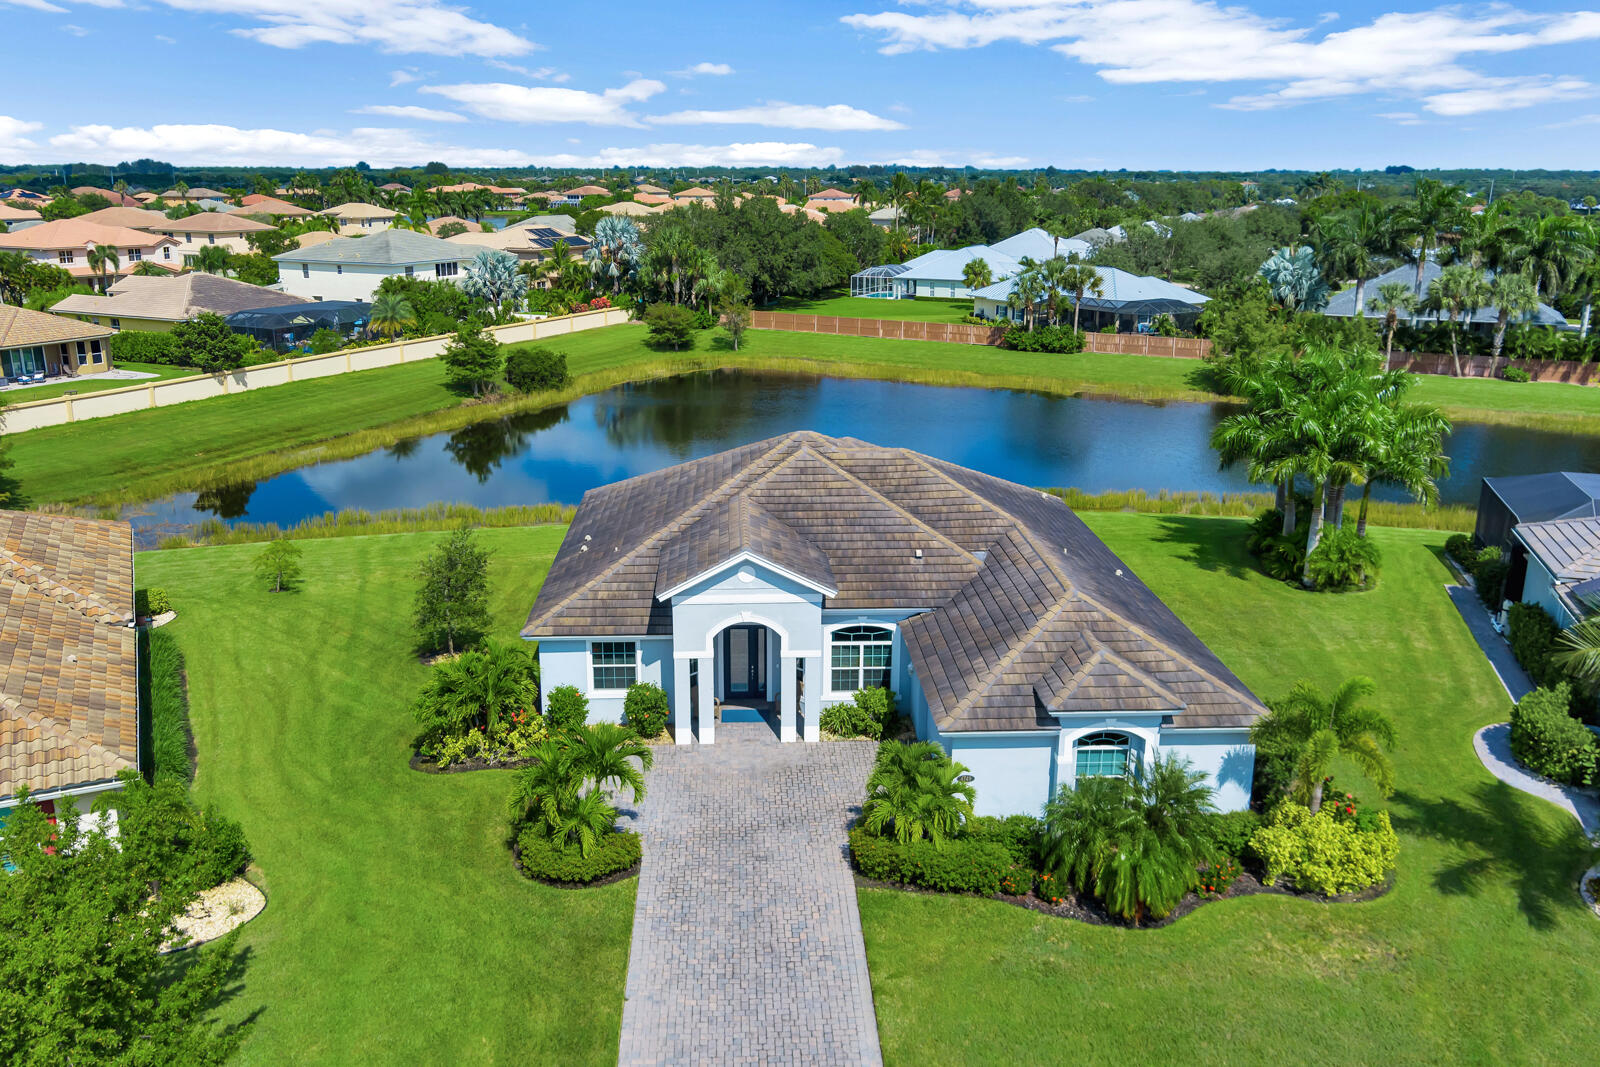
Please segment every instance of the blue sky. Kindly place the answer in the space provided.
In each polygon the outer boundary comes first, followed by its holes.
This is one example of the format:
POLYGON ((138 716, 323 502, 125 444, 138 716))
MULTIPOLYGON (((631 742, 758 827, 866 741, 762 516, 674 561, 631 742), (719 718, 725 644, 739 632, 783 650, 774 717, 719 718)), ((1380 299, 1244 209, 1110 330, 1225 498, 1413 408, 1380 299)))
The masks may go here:
POLYGON ((1023 167, 1217 169, 1474 166, 1600 168, 1600 11, 1556 3, 1393 7, 1356 0, 1328 10, 1262 0, 855 0, 802 4, 541 5, 443 0, 2 0, 15 82, 34 87, 0 106, 0 160, 114 162, 146 155, 179 163, 391 166, 440 159, 455 165, 808 165, 909 162, 1023 167))

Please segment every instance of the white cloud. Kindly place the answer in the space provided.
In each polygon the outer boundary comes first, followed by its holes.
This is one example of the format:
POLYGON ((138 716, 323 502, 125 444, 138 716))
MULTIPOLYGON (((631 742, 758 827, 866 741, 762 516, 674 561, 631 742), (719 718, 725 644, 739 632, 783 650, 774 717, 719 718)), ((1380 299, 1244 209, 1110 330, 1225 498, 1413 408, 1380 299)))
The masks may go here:
POLYGON ((1424 122, 1419 115, 1413 112, 1386 112, 1377 114, 1376 117, 1388 120, 1397 124, 1409 126, 1420 125, 1424 122))
POLYGON ((61 26, 62 31, 78 37, 86 37, 91 31, 84 27, 74 24, 69 23, 61 26))
POLYGON ((870 161, 902 166, 933 167, 972 166, 987 169, 1013 169, 1028 165, 1031 161, 1029 157, 1010 155, 1005 156, 984 152, 920 149, 892 156, 887 159, 870 161))
POLYGON ((389 84, 391 88, 397 87, 417 81, 421 76, 417 68, 412 68, 397 69, 390 72, 390 80, 389 84))
POLYGON ((1224 106, 1247 111, 1287 106, 1309 101, 1378 92, 1423 99, 1428 108, 1495 110, 1569 98, 1588 88, 1575 78, 1492 80, 1460 63, 1469 56, 1493 55, 1600 38, 1600 12, 1530 13, 1499 4, 1470 9, 1451 6, 1426 11, 1382 13, 1366 24, 1331 33, 1305 26, 1213 0, 946 0, 915 13, 902 10, 844 16, 843 23, 879 35, 886 55, 921 50, 976 48, 1002 41, 1048 46, 1061 54, 1098 69, 1101 78, 1116 84, 1264 82, 1279 84, 1267 92, 1235 97, 1224 106), (1501 89, 1500 102, 1473 90, 1501 89))
POLYGON ((154 39, 165 44, 174 45, 178 43, 176 39, 170 36, 162 34, 155 34, 154 39))
POLYGON ((496 59, 491 59, 487 61, 489 65, 510 72, 519 74, 532 80, 547 81, 558 83, 564 83, 570 80, 571 75, 550 66, 545 66, 534 68, 496 59))
POLYGON ((1600 113, 1592 113, 1574 117, 1570 119, 1544 125, 1543 129, 1558 129, 1579 127, 1593 125, 1600 125, 1600 113))
POLYGON ((661 125, 734 124, 800 129, 815 129, 835 131, 889 131, 906 129, 905 124, 847 105, 796 105, 779 102, 772 102, 762 105, 723 110, 689 110, 649 117, 648 122, 661 125))
POLYGON ((598 93, 565 88, 524 86, 506 83, 471 83, 423 86, 420 91, 443 96, 460 104, 476 115, 495 120, 529 123, 553 123, 580 122, 594 125, 639 126, 638 117, 628 107, 665 90, 663 83, 649 79, 638 79, 623 86, 598 93))
POLYGON ((45 0, 0 0, 0 3, 50 13, 66 13, 68 9, 45 0))
POLYGON ((36 144, 25 136, 42 128, 42 123, 14 118, 0 114, 0 152, 34 148, 36 144))
POLYGON ((822 147, 808 143, 770 142, 748 142, 719 145, 685 144, 653 144, 636 148, 605 148, 592 155, 561 155, 542 157, 540 161, 546 165, 594 167, 631 166, 661 167, 670 166, 822 165, 843 162, 844 151, 836 147, 822 147))
POLYGON ((375 115, 403 119, 435 122, 460 123, 468 121, 466 117, 459 113, 413 105, 370 105, 351 110, 353 114, 375 115))
POLYGON ((676 76, 684 77, 703 76, 727 76, 734 73, 734 68, 726 63, 700 62, 684 70, 670 72, 676 76))
POLYGON ((1516 79, 1487 79, 1481 87, 1429 95, 1423 98, 1426 109, 1440 115, 1460 116, 1492 111, 1508 110, 1593 96, 1597 90, 1594 85, 1577 78, 1520 78, 1516 79))

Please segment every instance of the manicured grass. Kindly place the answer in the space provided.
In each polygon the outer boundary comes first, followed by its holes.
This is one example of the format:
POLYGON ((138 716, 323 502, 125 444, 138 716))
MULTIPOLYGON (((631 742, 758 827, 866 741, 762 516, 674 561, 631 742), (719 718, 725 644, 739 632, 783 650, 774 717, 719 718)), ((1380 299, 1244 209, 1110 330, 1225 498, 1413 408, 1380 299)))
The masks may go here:
MULTIPOLYGON (((475 421, 556 404, 621 383, 724 367, 910 381, 938 385, 1025 389, 1068 395, 1099 395, 1155 400, 1211 400, 1199 361, 1116 354, 1051 355, 951 344, 750 330, 740 351, 733 352, 721 330, 698 333, 692 348, 679 352, 652 348, 639 324, 600 329, 542 342, 567 354, 576 381, 569 390, 470 405, 444 384, 444 369, 437 359, 309 381, 10 436, 18 496, 28 504, 75 503, 121 504, 220 482, 263 478, 300 465, 355 455, 410 437, 453 430, 475 421)), ((1456 418, 1530 425, 1565 432, 1600 433, 1600 389, 1484 380, 1462 381, 1424 376, 1417 395, 1442 405, 1456 418)))
POLYGON ((961 300, 938 298, 889 299, 836 295, 811 299, 792 297, 783 300, 770 310, 852 318, 959 323, 972 312, 972 299, 961 300))
MULTIPOLYGON (((249 959, 240 990, 221 1010, 228 1020, 259 1014, 238 1063, 615 1063, 635 886, 632 880, 595 890, 563 891, 534 884, 517 874, 503 845, 511 771, 428 776, 408 769, 412 699, 426 672, 411 648, 410 598, 419 559, 441 534, 303 541, 305 579, 301 590, 270 595, 249 574, 258 546, 229 546, 140 554, 138 584, 166 586, 180 615, 170 627, 186 658, 198 762, 197 795, 243 822, 270 906, 243 931, 249 959)), ((563 534, 562 526, 482 531, 491 550, 496 637, 513 640, 563 534)))
MULTIPOLYGON (((1048 918, 996 902, 866 889, 859 894, 880 1030, 888 1063, 1018 1063, 1064 1056, 1088 1061, 1139 1060, 1264 1062, 1319 1048, 1340 1062, 1574 1062, 1589 1054, 1588 1032, 1570 1023, 1600 1013, 1600 986, 1580 980, 1600 951, 1600 925, 1577 897, 1576 878, 1595 858, 1569 815, 1494 781, 1472 753, 1471 734, 1481 725, 1506 719, 1507 698, 1442 589, 1449 576, 1438 556, 1442 533, 1380 530, 1386 561, 1380 588, 1368 594, 1316 597, 1267 580, 1247 565, 1238 520, 1103 513, 1083 517, 1261 696, 1277 695, 1302 676, 1328 687, 1355 673, 1371 674, 1399 731, 1399 791, 1389 804, 1403 843, 1397 886, 1377 902, 1333 906, 1261 896, 1213 904, 1158 932, 1102 928, 1048 918)), ((1340 771, 1341 786, 1359 783, 1352 771, 1340 771)))
POLYGON ((33 386, 6 388, 0 396, 8 405, 54 398, 70 391, 80 394, 147 384, 157 380, 191 376, 198 373, 194 368, 157 364, 119 362, 115 365, 117 369, 154 375, 153 378, 128 379, 124 378, 107 378, 91 376, 33 386))

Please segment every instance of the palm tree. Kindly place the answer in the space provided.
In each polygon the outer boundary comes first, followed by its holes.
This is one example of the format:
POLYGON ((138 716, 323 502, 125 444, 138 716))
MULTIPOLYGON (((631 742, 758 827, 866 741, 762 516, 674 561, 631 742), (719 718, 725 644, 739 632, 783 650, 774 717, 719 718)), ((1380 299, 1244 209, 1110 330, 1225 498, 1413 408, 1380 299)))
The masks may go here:
POLYGON ((27 293, 25 281, 31 270, 33 261, 23 252, 6 250, 0 250, 0 302, 24 303, 27 293))
POLYGON ((1600 221, 1591 221, 1589 223, 1591 252, 1580 269, 1574 272, 1569 282, 1569 289, 1574 296, 1581 301, 1581 309, 1579 339, 1586 339, 1589 334, 1594 301, 1600 290, 1600 221))
POLYGON ((900 229, 900 218, 904 211, 905 203, 914 190, 914 184, 904 171, 898 171, 892 176, 889 187, 889 199, 891 204, 896 210, 896 229, 900 229))
POLYGON ((871 179, 863 177, 857 180, 852 187, 852 194, 858 203, 868 208, 877 202, 881 194, 880 187, 871 179))
POLYGON ((1524 258, 1526 272, 1534 282, 1536 295, 1558 292, 1568 277, 1593 255, 1589 230, 1584 221, 1570 215, 1547 215, 1531 220, 1522 231, 1521 251, 1524 258))
POLYGON ((1507 202, 1501 201, 1490 205, 1479 214, 1467 216, 1463 223, 1460 250, 1466 260, 1476 266, 1496 272, 1506 268, 1519 254, 1518 246, 1523 236, 1507 202))
POLYGON ((1462 371, 1459 355, 1457 322, 1461 322, 1463 328, 1470 326, 1472 317, 1488 300, 1489 285, 1484 279, 1482 270, 1475 265, 1462 263, 1445 267, 1431 285, 1422 305, 1424 310, 1444 315, 1451 341, 1451 352, 1455 375, 1461 377, 1462 371))
POLYGON ((1600 680, 1600 616, 1592 616, 1559 633, 1557 649, 1552 655, 1552 662, 1580 681, 1591 682, 1600 680))
POLYGON ((1372 203, 1364 201, 1349 213, 1320 220, 1317 225, 1322 263, 1326 271, 1339 278, 1350 277, 1355 279, 1355 308, 1365 308, 1365 287, 1367 278, 1379 271, 1381 261, 1400 252, 1400 244, 1394 232, 1390 216, 1372 203))
POLYGON ((600 722, 572 732, 559 741, 571 770, 602 791, 608 784, 615 790, 628 789, 635 804, 645 797, 646 787, 643 772, 653 766, 653 752, 629 726, 600 722))
POLYGON ((178 192, 183 203, 187 204, 188 191, 190 187, 186 181, 179 179, 175 183, 173 188, 178 192))
POLYGON ((518 271, 518 260, 511 253, 495 249, 484 249, 477 254, 467 266, 466 273, 460 284, 461 290, 470 297, 487 301, 493 305, 496 319, 500 318, 504 307, 514 304, 526 290, 526 285, 518 271))
POLYGON ((87 258, 90 268, 101 276, 102 291, 109 289, 111 276, 120 268, 120 260, 115 246, 103 244, 97 244, 88 250, 87 258))
POLYGON ((1024 257, 1019 261, 1020 271, 1014 276, 1012 290, 1007 299, 1008 307, 1020 308, 1023 312, 1026 329, 1030 331, 1033 329, 1039 303, 1043 300, 1046 294, 1046 283, 1039 264, 1030 257, 1024 257))
POLYGON ((1512 272, 1502 272, 1488 284, 1487 299, 1497 310, 1496 326, 1493 338, 1491 356, 1496 359, 1500 357, 1508 325, 1513 318, 1520 320, 1532 314, 1539 306, 1538 294, 1534 284, 1526 275, 1512 272))
MULTIPOLYGON (((1439 499, 1437 480, 1448 475, 1449 460, 1444 451, 1444 441, 1452 427, 1451 420, 1433 405, 1401 401, 1403 389, 1383 401, 1385 409, 1381 431, 1372 436, 1356 531, 1358 536, 1366 537, 1369 505, 1373 485, 1380 482, 1402 488, 1426 506, 1436 505, 1439 499)), ((1408 384, 1416 379, 1408 373, 1403 379, 1408 384)))
POLYGON ((200 248, 194 257, 193 264, 194 268, 205 273, 217 275, 224 274, 228 269, 232 256, 226 247, 219 245, 207 245, 200 248))
POLYGON ((921 742, 912 744, 892 743, 884 748, 867 783, 868 795, 862 807, 862 825, 870 832, 881 835, 892 827, 896 839, 902 843, 928 839, 938 848, 948 838, 956 836, 972 815, 976 789, 960 779, 968 769, 950 760, 936 742, 921 742))
POLYGON ((992 271, 987 262, 981 257, 977 257, 965 263, 962 273, 964 286, 971 292, 984 288, 993 283, 992 271))
POLYGON ((1104 283, 1099 271, 1094 267, 1082 261, 1075 252, 1068 257, 1064 268, 1060 271, 1059 282, 1064 290, 1072 294, 1074 307, 1073 330, 1078 331, 1080 323, 1081 304, 1086 293, 1096 298, 1102 297, 1104 293, 1104 283))
POLYGON ((643 250, 643 246, 637 225, 630 219, 608 215, 597 222, 591 245, 585 250, 584 257, 595 279, 603 284, 609 283, 612 294, 619 293, 623 285, 637 273, 643 250))
POLYGON ((538 663, 519 648, 488 640, 481 648, 468 650, 455 658, 443 660, 435 666, 419 703, 432 719, 491 730, 516 713, 526 713, 535 707, 538 694, 538 663))
POLYGON ((1267 280, 1274 300, 1289 311, 1317 311, 1326 306, 1330 296, 1329 288, 1316 264, 1314 251, 1308 246, 1278 248, 1258 269, 1258 274, 1267 280))
POLYGON ((553 817, 546 820, 547 833, 552 840, 564 846, 576 845, 581 855, 587 857, 602 838, 614 830, 618 812, 598 790, 579 795, 558 810, 553 817))
POLYGON ((169 276, 169 272, 151 260, 141 260, 132 270, 133 275, 144 277, 161 276, 169 276))
POLYGON ((1412 258, 1416 266, 1413 293, 1421 300, 1424 268, 1432 253, 1456 234, 1465 215, 1461 190, 1433 179, 1419 178, 1416 182, 1412 201, 1401 209, 1396 221, 1397 231, 1408 239, 1408 258, 1412 258))
POLYGON ((574 772, 561 745, 547 739, 529 750, 530 765, 518 772, 508 804, 513 819, 519 822, 555 822, 563 809, 569 806, 582 788, 582 777, 574 772))
POLYGON ((113 183, 113 191, 118 194, 118 202, 119 206, 125 203, 129 188, 128 184, 125 180, 119 179, 113 183))
POLYGON ((1367 302, 1366 307, 1369 311, 1383 311, 1384 317, 1385 352, 1386 360, 1392 358, 1393 342, 1401 313, 1411 314, 1418 306, 1418 301, 1410 286, 1399 282, 1380 284, 1378 296, 1367 302))
POLYGON ((1297 681, 1286 697, 1271 706, 1268 714, 1251 727, 1251 739, 1259 749, 1288 752, 1295 760, 1294 788, 1297 798, 1304 800, 1313 814, 1320 810, 1327 773, 1335 757, 1341 754, 1352 760, 1385 798, 1394 792, 1394 767, 1387 753, 1396 744, 1393 723, 1365 703, 1376 694, 1376 685, 1370 678, 1357 676, 1346 681, 1326 697, 1311 680, 1297 681))
POLYGON ((381 293, 374 297, 371 305, 368 326, 369 330, 390 339, 417 323, 417 316, 413 304, 401 294, 381 293))

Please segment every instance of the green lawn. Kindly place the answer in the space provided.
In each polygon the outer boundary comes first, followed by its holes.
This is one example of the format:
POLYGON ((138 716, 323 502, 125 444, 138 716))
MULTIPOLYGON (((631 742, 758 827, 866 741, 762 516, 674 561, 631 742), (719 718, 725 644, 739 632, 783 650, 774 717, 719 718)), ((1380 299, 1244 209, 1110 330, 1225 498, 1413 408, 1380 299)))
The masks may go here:
POLYGON ((87 377, 32 386, 6 388, 0 395, 8 405, 54 398, 68 392, 85 393, 148 384, 156 380, 191 376, 198 373, 194 368, 167 365, 130 362, 117 362, 117 369, 152 374, 153 378, 132 379, 87 377))
MULTIPOLYGON (((1204 388, 1199 361, 1117 354, 1049 355, 952 344, 750 330, 740 351, 733 353, 721 331, 697 333, 693 348, 677 353, 647 346, 644 328, 631 324, 589 331, 545 343, 566 353, 577 382, 568 391, 469 407, 444 382, 443 366, 435 360, 308 381, 180 405, 10 435, 18 497, 30 505, 95 502, 113 504, 151 498, 221 480, 261 478, 304 463, 359 454, 409 436, 457 429, 472 421, 545 405, 628 381, 720 367, 736 367, 915 381, 929 384, 1031 389, 1060 393, 1177 400, 1217 399, 1204 388)), ((1600 433, 1600 388, 1423 377, 1416 393, 1466 420, 1525 422, 1568 432, 1600 433)))
POLYGON ((1338 1062, 1579 1062, 1593 1043, 1580 1021, 1600 1014, 1600 987, 1584 979, 1600 951, 1600 922, 1587 912, 1576 892, 1576 877, 1595 859, 1569 815, 1496 782, 1479 764, 1470 744, 1476 727, 1506 718, 1507 699, 1441 587, 1449 577, 1436 552, 1444 536, 1421 531, 1378 531, 1387 562, 1381 586, 1369 595, 1311 596, 1267 580, 1246 565, 1237 520, 1098 513, 1083 518, 1262 696, 1280 694, 1299 676, 1329 687, 1352 673, 1370 673, 1400 731, 1399 791, 1390 804, 1403 845, 1397 887, 1375 903, 1333 906, 1260 896, 1210 905, 1163 931, 1093 928, 986 901, 866 889, 860 900, 880 1030, 888 1062, 1018 1063, 1070 1055, 1081 1061, 1277 1061, 1313 1050, 1338 1062))
POLYGON ((959 323, 972 312, 973 303, 970 298, 965 300, 936 298, 888 299, 836 295, 816 298, 789 297, 770 310, 853 318, 959 323))
MULTIPOLYGON (((457 1063, 615 1063, 635 882, 575 893, 543 887, 517 875, 502 844, 510 771, 431 776, 409 770, 410 701, 426 673, 411 650, 410 595, 419 558, 440 534, 303 541, 306 580, 301 592, 267 594, 248 573, 257 545, 140 554, 138 583, 168 587, 180 617, 171 627, 186 656, 198 758, 197 795, 243 821, 270 906, 243 931, 249 961, 239 993, 222 1010, 229 1020, 260 1013, 240 1064, 457 1063)), ((564 532, 559 526, 482 532, 491 550, 496 636, 513 640, 564 532)))

